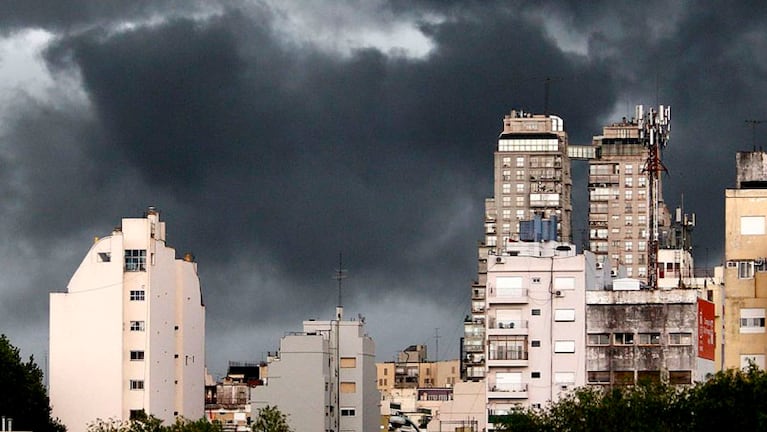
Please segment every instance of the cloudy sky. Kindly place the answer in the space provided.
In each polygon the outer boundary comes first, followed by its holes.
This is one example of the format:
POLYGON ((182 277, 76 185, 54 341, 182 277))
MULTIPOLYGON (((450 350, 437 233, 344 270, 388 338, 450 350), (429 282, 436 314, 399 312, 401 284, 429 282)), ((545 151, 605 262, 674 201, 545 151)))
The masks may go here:
MULTIPOLYGON (((193 251, 197 258, 207 307, 208 365, 214 374, 224 373, 227 360, 261 360, 285 332, 299 330, 302 318, 330 319, 336 302, 336 284, 332 277, 341 251, 348 274, 343 293, 347 316, 365 315, 380 361, 391 360, 398 350, 415 343, 428 343, 431 358, 456 358, 472 280, 476 277, 476 244, 483 230, 483 199, 491 194, 492 154, 503 116, 513 108, 542 111, 545 77, 553 77, 549 108, 563 118, 573 144, 588 144, 605 124, 632 112, 635 103, 672 105, 672 139, 663 157, 671 173, 664 179, 667 202, 698 214, 695 241, 698 263, 717 264, 722 258, 724 188, 733 187, 735 151, 752 149, 752 131, 744 120, 767 120, 767 2, 737 2, 718 7, 692 2, 633 2, 397 1, 222 1, 10 0, 0 2, 0 285, 0 327, 23 352, 44 362, 48 329, 48 292, 62 291, 95 237, 105 235, 125 217, 140 217, 148 205, 158 206, 168 227, 168 243, 180 252, 193 251)), ((576 231, 585 227, 585 169, 576 165, 576 231)), ((766 124, 755 127, 757 148, 765 144, 766 124)))

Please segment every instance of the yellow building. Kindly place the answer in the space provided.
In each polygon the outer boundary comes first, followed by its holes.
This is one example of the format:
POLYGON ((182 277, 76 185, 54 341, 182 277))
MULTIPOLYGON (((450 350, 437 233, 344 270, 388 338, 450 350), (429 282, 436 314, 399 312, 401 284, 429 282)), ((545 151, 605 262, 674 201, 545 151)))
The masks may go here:
POLYGON ((765 355, 767 351, 767 334, 765 330, 765 313, 767 303, 767 152, 738 152, 736 160, 737 188, 726 190, 725 207, 724 332, 719 354, 724 368, 741 368, 752 362, 761 368, 765 368, 765 355))

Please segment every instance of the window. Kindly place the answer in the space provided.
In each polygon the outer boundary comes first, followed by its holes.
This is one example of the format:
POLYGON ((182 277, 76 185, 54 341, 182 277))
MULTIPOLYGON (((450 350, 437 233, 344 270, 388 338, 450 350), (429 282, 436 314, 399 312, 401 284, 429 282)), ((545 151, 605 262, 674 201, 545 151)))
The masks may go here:
POLYGON ((144 388, 144 381, 142 380, 130 380, 129 382, 129 386, 130 390, 143 390, 144 388))
POLYGON ((130 331, 145 331, 145 321, 131 321, 130 324, 130 331))
POLYGON ((765 333, 765 308, 742 308, 740 311, 740 333, 765 333))
POLYGON ((765 216, 742 216, 740 219, 740 231, 741 235, 765 235, 765 216))
POLYGON ((740 356, 741 368, 746 369, 744 368, 749 368, 751 364, 758 367, 763 370, 765 367, 765 354, 746 354, 740 356))
POLYGON ((517 183, 516 186, 516 192, 519 193, 524 193, 524 183, 517 183))
POLYGON ((125 251, 125 271, 133 272, 134 271, 146 271, 146 250, 137 250, 129 249, 125 251))
POLYGON ((356 383, 354 382, 341 382, 340 385, 340 392, 343 393, 356 393, 356 383))
POLYGON ((511 184, 507 183, 503 183, 505 184, 502 184, 502 193, 507 194, 511 193, 511 184))
POLYGON ((669 345, 692 345, 692 333, 669 333, 669 345))
POLYGON ((341 416, 343 417, 350 416, 354 416, 356 415, 356 411, 355 408, 341 408, 341 416))
POLYGON ((626 241, 625 244, 625 251, 629 252, 632 251, 633 247, 633 245, 631 241, 626 241))
POLYGON ((541 282, 541 278, 539 277, 533 277, 532 279, 532 283, 537 284, 539 284, 541 282))
POLYGON ((502 163, 503 167, 510 167, 511 162, 511 158, 509 157, 503 157, 502 159, 502 163))
POLYGON ((516 166, 519 167, 523 167, 525 166, 525 162, 524 157, 517 157, 516 160, 516 166))
POLYGON ((540 340, 532 340, 531 343, 531 347, 540 347, 540 340))
POLYGON ((691 371, 669 371, 669 384, 675 385, 684 384, 691 384, 691 371))
POLYGON ((492 339, 488 341, 488 350, 489 360, 528 360, 527 345, 527 336, 508 336, 502 338, 492 339))
POLYGON ((356 366, 356 357, 342 357, 340 360, 340 367, 343 368, 355 368, 356 366))
POLYGON ((587 334, 587 341, 588 345, 609 345, 610 341, 609 334, 587 334))
POLYGON ((525 196, 523 195, 521 196, 516 196, 515 198, 516 206, 521 207, 525 205, 525 196))
POLYGON ((554 353, 575 353, 575 341, 555 341, 554 346, 554 353))
POLYGON ((615 371, 614 374, 615 384, 622 385, 634 385, 634 371, 615 371))
POLYGON ((522 277, 500 277, 500 276, 496 278, 496 282, 497 296, 502 297, 520 297, 525 295, 524 289, 522 287, 522 277))
POLYGON ((541 373, 539 372, 531 372, 531 378, 535 378, 536 379, 541 377, 541 373))
POLYGON ((511 206, 511 197, 509 196, 506 196, 502 197, 502 204, 504 207, 508 207, 511 206))
POLYGON ((749 279, 753 278, 754 274, 754 265, 753 261, 737 261, 738 269, 738 279, 749 279))
POLYGON ((97 261, 100 262, 111 262, 111 252, 98 252, 97 255, 97 261))
POLYGON ((610 371, 588 371, 587 376, 588 382, 593 383, 610 383, 610 371))
POLYGON ((660 333, 639 333, 639 345, 660 345, 660 333))
POLYGON ((540 316, 541 314, 541 310, 539 309, 531 309, 533 310, 531 312, 533 316, 540 316))
POLYGON ((575 309, 555 309, 554 319, 555 321, 564 322, 570 322, 575 321, 575 309))
POLYGON ((575 277, 557 277, 554 279, 553 288, 556 291, 575 290, 575 277))
POLYGON ((146 415, 144 410, 142 409, 131 409, 129 412, 129 419, 131 420, 144 419, 146 415))
POLYGON ((575 383, 575 372, 555 372, 554 379, 555 383, 560 384, 571 384, 575 383))
POLYGON ((130 301, 144 301, 145 299, 145 291, 143 290, 131 290, 130 293, 130 301))
POLYGON ((133 361, 143 361, 144 359, 144 351, 130 351, 130 360, 133 361))
POLYGON ((634 341, 634 334, 632 333, 615 333, 614 336, 614 343, 617 345, 633 345, 634 341))

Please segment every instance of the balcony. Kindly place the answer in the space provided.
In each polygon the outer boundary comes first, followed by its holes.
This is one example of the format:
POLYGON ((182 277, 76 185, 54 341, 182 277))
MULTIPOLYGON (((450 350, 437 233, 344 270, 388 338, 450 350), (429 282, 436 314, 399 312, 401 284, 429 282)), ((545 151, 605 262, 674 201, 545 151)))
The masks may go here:
POLYGON ((515 383, 511 384, 507 383, 501 384, 497 384, 493 382, 488 383, 487 399, 524 399, 528 398, 528 388, 527 383, 515 383))
POLYGON ((485 287, 475 286, 473 287, 472 288, 472 300, 483 300, 485 299, 486 291, 485 287))
POLYGON ((528 335, 528 320, 499 320, 491 319, 489 322, 488 335, 528 335))
POLYGON ((490 349, 488 352, 489 357, 487 363, 488 366, 499 366, 520 367, 524 367, 528 366, 528 352, 519 347, 518 349, 495 349, 497 350, 490 349))
POLYGON ((496 290, 491 287, 489 291, 488 303, 501 304, 503 303, 510 304, 528 303, 528 293, 527 289, 522 288, 510 289, 506 289, 499 291, 496 290))

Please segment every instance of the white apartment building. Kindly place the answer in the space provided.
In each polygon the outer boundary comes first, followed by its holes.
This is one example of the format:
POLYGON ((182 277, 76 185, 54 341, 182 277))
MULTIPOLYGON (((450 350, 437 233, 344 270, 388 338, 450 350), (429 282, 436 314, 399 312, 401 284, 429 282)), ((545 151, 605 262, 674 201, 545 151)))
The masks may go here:
POLYGON ((372 338, 365 334, 363 321, 343 320, 340 307, 335 321, 303 321, 303 332, 290 333, 281 339, 279 353, 269 358, 268 373, 264 385, 253 388, 251 392, 252 414, 267 405, 274 406, 287 415, 290 426, 297 432, 323 431, 364 432, 378 430, 380 422, 379 393, 376 387, 375 347, 372 338))
POLYGON ((65 292, 50 293, 50 398, 54 417, 60 418, 70 432, 86 431, 86 424, 99 418, 126 420, 143 412, 171 424, 178 415, 197 420, 204 415, 204 343, 205 313, 196 265, 190 253, 182 259, 176 259, 176 251, 166 245, 166 225, 159 220, 159 213, 151 207, 143 218, 126 218, 108 237, 97 238, 71 279, 65 292))
POLYGON ((505 251, 498 251, 488 257, 485 333, 486 387, 488 415, 488 430, 492 430, 492 416, 506 414, 517 407, 541 407, 557 399, 561 393, 585 384, 585 294, 587 286, 597 286, 595 256, 589 252, 577 256, 574 245, 552 241, 509 243, 505 251))

